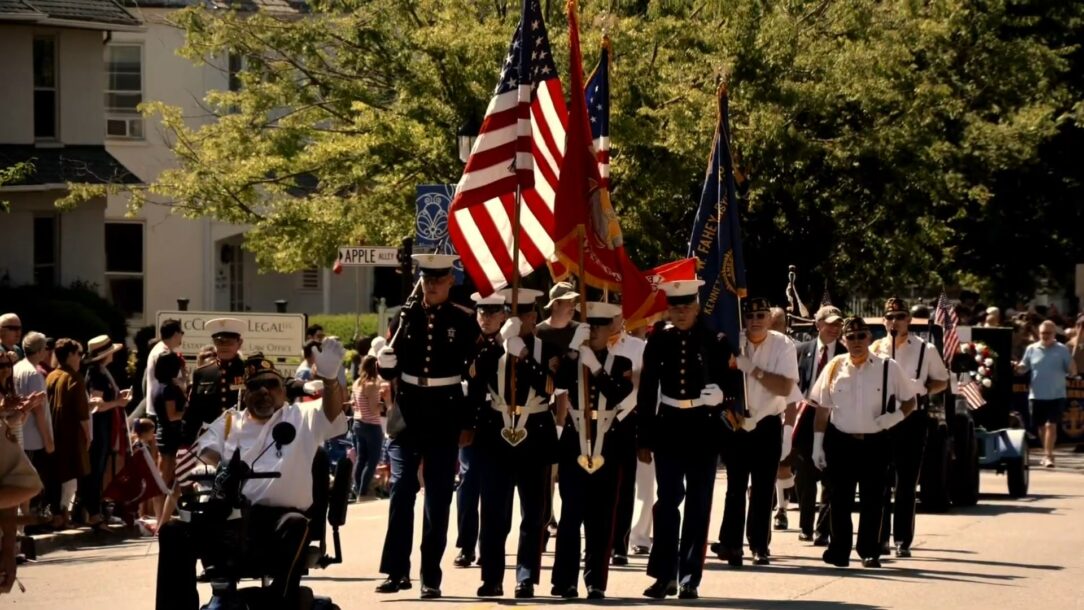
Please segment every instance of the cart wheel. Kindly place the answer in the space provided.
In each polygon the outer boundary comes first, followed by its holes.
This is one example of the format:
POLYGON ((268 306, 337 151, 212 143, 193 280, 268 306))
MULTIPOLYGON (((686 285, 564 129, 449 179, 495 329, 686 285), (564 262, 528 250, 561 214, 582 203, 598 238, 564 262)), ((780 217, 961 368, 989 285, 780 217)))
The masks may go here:
POLYGON ((1030 474, 1030 470, 1026 456, 1022 458, 1016 458, 1006 463, 1006 470, 1008 485, 1008 490, 1010 497, 1017 498, 1025 497, 1028 493, 1030 474))

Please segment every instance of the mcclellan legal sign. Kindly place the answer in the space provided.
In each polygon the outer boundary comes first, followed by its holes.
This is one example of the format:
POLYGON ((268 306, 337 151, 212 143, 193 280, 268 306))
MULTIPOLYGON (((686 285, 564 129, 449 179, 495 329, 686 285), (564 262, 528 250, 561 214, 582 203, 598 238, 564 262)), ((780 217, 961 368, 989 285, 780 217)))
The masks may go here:
POLYGON ((203 346, 212 344, 210 333, 203 329, 207 321, 215 318, 228 317, 239 319, 246 323, 246 329, 243 335, 243 352, 248 353, 262 352, 267 358, 301 357, 305 335, 306 319, 304 314, 180 311, 158 311, 155 326, 159 329, 164 319, 176 319, 181 320, 184 336, 181 352, 187 356, 195 356, 203 346))

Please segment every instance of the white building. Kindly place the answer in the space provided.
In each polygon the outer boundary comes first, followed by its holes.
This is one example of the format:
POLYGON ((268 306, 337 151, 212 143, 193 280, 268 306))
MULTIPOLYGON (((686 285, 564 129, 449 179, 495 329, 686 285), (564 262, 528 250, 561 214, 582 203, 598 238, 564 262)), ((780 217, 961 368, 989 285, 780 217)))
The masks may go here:
MULTIPOLYGON (((134 324, 153 323, 155 311, 175 309, 179 298, 188 298, 190 310, 247 311, 275 311, 275 300, 288 300, 288 311, 315 314, 363 311, 371 311, 374 279, 378 274, 394 295, 399 289, 394 270, 348 269, 341 275, 333 275, 329 269, 314 269, 294 274, 260 273, 252 255, 241 248, 245 227, 208 220, 190 220, 174 214, 167 205, 148 205, 134 218, 127 218, 125 197, 111 196, 106 211, 106 231, 124 235, 126 260, 142 260, 138 268, 107 270, 109 275, 130 284, 130 300, 125 306, 134 324)), ((145 27, 140 31, 116 32, 105 47, 105 63, 109 77, 106 92, 107 107, 102 109, 108 125, 106 149, 147 184, 175 162, 165 136, 153 118, 142 118, 135 109, 143 100, 155 100, 183 108, 185 117, 207 116, 199 104, 209 90, 227 90, 235 81, 230 74, 239 64, 228 57, 199 67, 176 54, 185 41, 183 32, 165 23, 166 16, 186 0, 152 0, 129 6, 129 10, 141 18, 145 27)), ((282 0, 264 0, 262 10, 293 12, 282 0)), ((202 119, 193 118, 193 127, 202 119)))
POLYGON ((113 33, 136 31, 141 27, 138 19, 111 0, 71 0, 43 2, 32 0, 0 0, 0 139, 0 169, 29 162, 34 169, 23 178, 0 187, 0 200, 10 203, 10 213, 0 213, 0 282, 9 285, 70 285, 77 282, 98 286, 101 291, 115 290, 119 294, 128 289, 122 282, 109 286, 109 270, 116 256, 106 247, 105 198, 92 199, 71 212, 60 213, 53 203, 67 194, 67 183, 136 182, 135 178, 105 150, 104 100, 100 92, 104 79, 103 44, 113 33))

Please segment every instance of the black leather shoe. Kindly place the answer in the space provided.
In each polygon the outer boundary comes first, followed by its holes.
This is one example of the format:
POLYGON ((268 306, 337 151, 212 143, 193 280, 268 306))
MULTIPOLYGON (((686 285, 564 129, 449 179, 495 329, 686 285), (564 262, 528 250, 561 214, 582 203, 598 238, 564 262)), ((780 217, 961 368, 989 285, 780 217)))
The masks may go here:
POLYGON ((479 588, 477 592, 477 597, 500 597, 504 595, 502 584, 496 583, 492 584, 488 583, 483 583, 479 588))
POLYGON ((531 582, 524 582, 518 584, 515 590, 515 598, 520 599, 527 599, 535 597, 534 586, 531 582))
POLYGON ((631 548, 634 555, 650 555, 650 547, 644 546, 635 545, 631 548))
POLYGON ((881 555, 889 555, 892 553, 892 549, 890 543, 887 541, 881 544, 881 555))
POLYGON ((910 558, 912 555, 910 548, 902 545, 896 546, 895 555, 898 558, 910 558))
POLYGON ((442 591, 438 588, 422 585, 420 595, 421 599, 438 599, 442 597, 442 591))
POLYGON ((878 558, 874 557, 870 558, 862 558, 862 564, 864 568, 881 568, 882 566, 878 558))
POLYGON ((727 549, 720 544, 716 546, 716 553, 719 559, 726 562, 732 567, 742 567, 743 563, 742 549, 727 549))
POLYGON ((668 596, 675 596, 678 592, 677 582, 673 580, 667 581, 660 579, 645 590, 643 596, 654 599, 663 599, 668 596))
POLYGON ((604 590, 596 588, 588 587, 587 599, 592 600, 601 600, 606 598, 604 590))
POLYGON ((753 564, 759 566, 765 566, 770 565, 771 562, 767 553, 759 552, 753 552, 753 564))
POLYGON ((469 567, 475 562, 476 558, 473 554, 468 554, 462 551, 454 560, 453 564, 457 567, 462 568, 469 567))
POLYGON ((565 599, 574 599, 580 597, 577 589, 574 585, 566 588, 562 588, 554 585, 551 590, 551 595, 564 598, 565 599))
POLYGON ((629 563, 628 557, 625 555, 614 555, 612 559, 612 564, 615 566, 627 566, 629 563))
POLYGON ((825 547, 829 546, 830 538, 830 534, 818 534, 815 538, 813 544, 816 547, 825 547))
POLYGON ((408 590, 412 588, 412 583, 408 577, 398 578, 393 578, 389 577, 374 589, 378 593, 395 593, 404 590, 408 590))
POLYGON ((849 567, 849 557, 839 557, 826 550, 822 556, 823 561, 828 564, 837 567, 849 567))
POLYGON ((813 541, 814 538, 812 533, 807 533, 801 532, 803 533, 799 533, 798 538, 799 541, 808 542, 813 541))
POLYGON ((689 585, 682 586, 678 595, 679 599, 692 600, 699 599, 699 596, 697 587, 689 585))
POLYGON ((784 530, 788 529, 789 524, 787 516, 785 513, 779 512, 781 513, 777 513, 774 519, 774 530, 784 530))

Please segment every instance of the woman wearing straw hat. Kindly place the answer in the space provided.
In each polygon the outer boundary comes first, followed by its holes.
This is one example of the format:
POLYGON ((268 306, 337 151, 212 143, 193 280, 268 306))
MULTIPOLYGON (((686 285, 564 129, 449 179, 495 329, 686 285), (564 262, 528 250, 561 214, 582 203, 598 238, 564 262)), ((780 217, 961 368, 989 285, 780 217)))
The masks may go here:
POLYGON ((88 341, 85 359, 87 367, 85 381, 89 397, 101 400, 92 410, 92 438, 89 450, 90 462, 90 472, 79 484, 80 505, 87 511, 88 525, 96 526, 103 522, 101 494, 113 475, 122 468, 129 449, 125 412, 117 407, 124 407, 131 398, 131 390, 120 390, 107 367, 113 360, 113 355, 123 348, 122 344, 112 342, 108 335, 100 335, 88 341))

